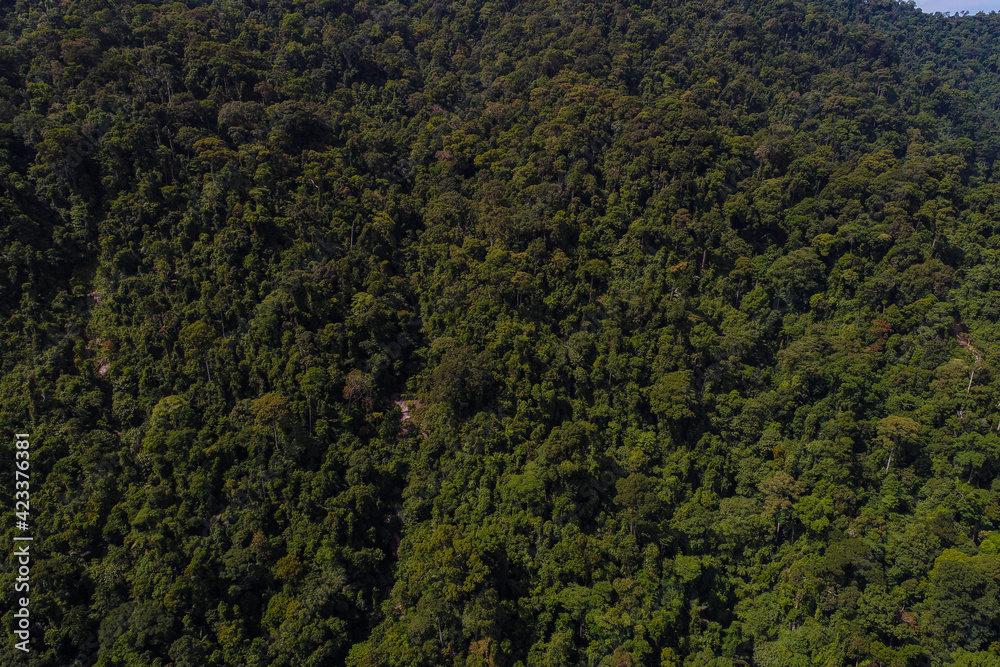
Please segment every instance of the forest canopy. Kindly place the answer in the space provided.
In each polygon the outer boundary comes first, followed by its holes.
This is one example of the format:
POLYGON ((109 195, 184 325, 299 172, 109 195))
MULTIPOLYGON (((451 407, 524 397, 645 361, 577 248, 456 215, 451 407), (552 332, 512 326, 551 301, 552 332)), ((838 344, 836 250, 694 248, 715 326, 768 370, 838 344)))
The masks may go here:
MULTIPOLYGON (((934 16, 897 1, 580 0, 248 1, 16 0, 0 7, 0 425, 7 434, 31 432, 32 550, 31 653, 0 645, 0 662, 52 667, 389 666, 980 666, 1000 664, 1000 286, 1000 15, 934 16)), ((14 466, 2 464, 0 485, 14 493, 14 466)), ((14 462, 14 440, 5 436, 0 457, 14 462)), ((14 567, 0 573, 3 590, 13 591, 14 567)), ((19 533, 8 513, 4 544, 19 533)))

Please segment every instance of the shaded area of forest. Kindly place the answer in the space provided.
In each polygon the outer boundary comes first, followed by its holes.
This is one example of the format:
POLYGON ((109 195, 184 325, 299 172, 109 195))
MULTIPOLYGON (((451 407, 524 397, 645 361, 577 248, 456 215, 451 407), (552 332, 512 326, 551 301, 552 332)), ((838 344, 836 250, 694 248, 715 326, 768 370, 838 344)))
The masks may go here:
MULTIPOLYGON (((1000 209, 1000 16, 931 17, 894 2, 488 2, 131 2, 17 2, 0 10, 0 363, 0 427, 32 434, 32 655, 0 647, 3 663, 54 666, 392 665, 981 666, 1000 661, 1000 373, 1000 209)), ((13 468, 4 464, 0 482, 13 489, 13 468)))

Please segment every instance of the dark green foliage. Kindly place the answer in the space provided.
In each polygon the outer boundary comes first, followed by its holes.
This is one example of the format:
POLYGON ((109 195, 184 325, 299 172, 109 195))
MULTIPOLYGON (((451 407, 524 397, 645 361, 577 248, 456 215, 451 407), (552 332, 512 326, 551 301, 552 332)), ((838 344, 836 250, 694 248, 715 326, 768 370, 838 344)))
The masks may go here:
MULTIPOLYGON (((1000 16, 933 17, 891 0, 860 2, 463 2, 17 2, 0 8, 0 367, 0 428, 32 434, 32 654, 0 647, 3 665, 366 665, 979 666, 1000 662, 1000 327, 1000 59, 1000 16)), ((1 465, 3 489, 13 489, 12 466, 1 465)))

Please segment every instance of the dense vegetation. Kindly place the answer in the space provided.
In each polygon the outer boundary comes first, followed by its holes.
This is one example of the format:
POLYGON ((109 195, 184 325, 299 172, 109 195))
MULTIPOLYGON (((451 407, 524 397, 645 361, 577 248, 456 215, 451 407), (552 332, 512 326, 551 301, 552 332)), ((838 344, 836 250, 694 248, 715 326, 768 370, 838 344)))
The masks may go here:
MULTIPOLYGON (((1000 16, 934 17, 892 0, 804 2, 552 0, 355 3, 326 0, 175 2, 17 0, 0 8, 0 428, 32 433, 32 650, 28 657, 4 641, 0 662, 43 666, 402 665, 986 666, 1000 664, 1000 327, 1000 16)), ((13 496, 13 440, 4 435, 0 483, 13 496)), ((7 514, 4 544, 16 533, 7 514)))

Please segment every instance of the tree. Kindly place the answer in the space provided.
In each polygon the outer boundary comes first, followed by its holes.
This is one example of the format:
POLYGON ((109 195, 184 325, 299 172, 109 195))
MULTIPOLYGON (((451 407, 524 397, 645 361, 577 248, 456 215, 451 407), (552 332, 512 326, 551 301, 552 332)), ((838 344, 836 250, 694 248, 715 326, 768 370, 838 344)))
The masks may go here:
POLYGON ((758 488, 764 496, 764 509, 776 526, 776 537, 780 536, 782 522, 790 519, 789 513, 794 505, 794 501, 798 499, 804 491, 802 485, 789 474, 779 470, 760 482, 758 488))
POLYGON ((350 411, 351 405, 358 400, 362 401, 366 408, 370 409, 372 404, 371 394, 374 387, 374 383, 370 377, 357 369, 353 369, 347 374, 343 391, 343 397, 348 400, 347 410, 350 411))
POLYGON ((273 430, 275 444, 276 448, 278 444, 278 429, 287 419, 290 414, 289 403, 288 399, 282 395, 275 392, 270 392, 253 401, 252 412, 255 418, 255 425, 260 428, 273 430))
POLYGON ((594 282, 595 278, 604 278, 609 274, 610 268, 606 261, 598 259, 591 259, 584 264, 581 270, 583 275, 589 277, 588 303, 592 302, 592 297, 594 282))
POLYGON ((627 477, 619 479, 616 483, 617 494, 614 500, 617 505, 626 509, 629 515, 629 534, 634 534, 635 525, 637 520, 643 521, 647 518, 656 514, 659 507, 659 499, 653 481, 644 474, 634 472, 627 477))
POLYGON ((690 407, 693 400, 693 391, 691 387, 692 372, 685 370, 681 370, 666 374, 650 389, 649 398, 651 407, 655 413, 670 421, 674 422, 695 416, 690 407))
POLYGON ((309 418, 309 428, 311 433, 313 420, 312 413, 312 405, 314 396, 324 391, 329 379, 327 372, 324 369, 317 366, 312 366, 303 374, 300 384, 302 389, 306 395, 307 406, 309 418))
POLYGON ((208 360, 208 351, 215 342, 215 333, 211 326, 201 321, 197 321, 183 328, 179 335, 179 340, 184 351, 185 356, 191 358, 203 357, 209 382, 211 382, 211 375, 208 360))
POLYGON ((889 416, 879 421, 878 426, 879 437, 889 450, 885 473, 888 474, 895 450, 899 445, 911 442, 920 431, 920 425, 909 417, 895 416, 889 416))

